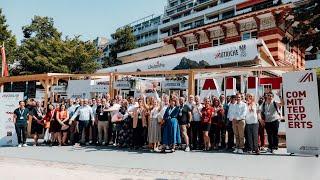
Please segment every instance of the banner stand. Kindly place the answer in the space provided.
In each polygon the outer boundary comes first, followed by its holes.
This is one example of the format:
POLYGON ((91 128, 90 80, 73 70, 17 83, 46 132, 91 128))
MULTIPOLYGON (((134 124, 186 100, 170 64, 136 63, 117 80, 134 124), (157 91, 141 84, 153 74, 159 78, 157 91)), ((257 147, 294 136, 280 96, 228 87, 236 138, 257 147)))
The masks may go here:
POLYGON ((304 71, 285 73, 283 76, 283 89, 285 105, 286 133, 287 151, 290 155, 297 154, 313 155, 317 157, 320 153, 320 136, 318 135, 320 130, 320 121, 317 78, 315 69, 308 71, 304 71))

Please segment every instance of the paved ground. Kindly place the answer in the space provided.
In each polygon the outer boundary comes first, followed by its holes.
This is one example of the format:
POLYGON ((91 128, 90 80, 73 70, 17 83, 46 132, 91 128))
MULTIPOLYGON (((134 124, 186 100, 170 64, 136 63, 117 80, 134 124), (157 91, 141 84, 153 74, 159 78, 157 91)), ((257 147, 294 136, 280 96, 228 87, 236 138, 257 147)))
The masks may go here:
MULTIPOLYGON (((211 152, 186 152, 178 151, 172 154, 160 154, 143 151, 136 152, 111 148, 87 147, 80 148, 66 147, 28 147, 24 148, 8 147, 0 147, 0 172, 5 172, 7 175, 12 173, 19 172, 18 168, 24 171, 28 170, 35 171, 42 170, 54 176, 65 178, 65 174, 72 179, 87 179, 92 176, 92 179, 100 179, 103 177, 110 179, 125 179, 129 178, 136 179, 219 179, 311 179, 320 179, 320 159, 315 157, 291 156, 287 155, 284 149, 279 150, 278 154, 274 155, 268 154, 256 156, 257 155, 239 155, 227 153, 211 152)), ((10 179, 10 175, 5 178, 0 179, 10 179)), ((19 176, 19 174, 14 175, 19 176)))

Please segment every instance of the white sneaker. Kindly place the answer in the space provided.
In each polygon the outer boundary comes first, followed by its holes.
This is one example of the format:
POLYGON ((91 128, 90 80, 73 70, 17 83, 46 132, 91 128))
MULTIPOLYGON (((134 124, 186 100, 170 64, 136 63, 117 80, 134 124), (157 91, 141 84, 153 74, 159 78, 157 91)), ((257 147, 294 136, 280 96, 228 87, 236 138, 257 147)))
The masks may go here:
POLYGON ((238 153, 241 154, 243 154, 244 153, 242 149, 238 149, 238 153))
POLYGON ((190 151, 190 147, 188 145, 185 149, 185 152, 189 152, 190 151))
POLYGON ((234 149, 233 153, 238 153, 238 149, 236 147, 235 150, 234 149))
POLYGON ((24 147, 28 147, 28 145, 26 144, 21 145, 24 147))
POLYGON ((19 144, 17 147, 21 148, 22 146, 22 144, 19 144))
POLYGON ((75 143, 74 147, 77 148, 81 147, 79 143, 75 143))

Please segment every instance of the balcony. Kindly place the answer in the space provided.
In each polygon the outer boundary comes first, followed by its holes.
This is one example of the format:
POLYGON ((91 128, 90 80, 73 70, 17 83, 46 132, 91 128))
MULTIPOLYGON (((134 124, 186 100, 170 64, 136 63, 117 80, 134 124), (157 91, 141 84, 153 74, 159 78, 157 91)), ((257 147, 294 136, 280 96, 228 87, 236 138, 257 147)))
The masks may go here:
MULTIPOLYGON (((236 4, 241 3, 247 1, 245 0, 240 0, 236 1, 230 1, 226 3, 221 3, 216 6, 212 7, 202 11, 191 13, 190 15, 175 19, 176 20, 172 20, 169 22, 159 25, 160 30, 161 29, 173 26, 180 23, 191 19, 196 18, 210 14, 215 13, 222 10, 223 9, 227 9, 235 6, 236 4)), ((235 15, 233 14, 231 17, 232 17, 235 15)), ((226 16, 225 18, 227 18, 226 16)))
POLYGON ((140 30, 137 30, 133 32, 133 36, 134 34, 135 36, 141 34, 151 31, 157 30, 160 23, 158 25, 154 25, 144 28, 140 30))

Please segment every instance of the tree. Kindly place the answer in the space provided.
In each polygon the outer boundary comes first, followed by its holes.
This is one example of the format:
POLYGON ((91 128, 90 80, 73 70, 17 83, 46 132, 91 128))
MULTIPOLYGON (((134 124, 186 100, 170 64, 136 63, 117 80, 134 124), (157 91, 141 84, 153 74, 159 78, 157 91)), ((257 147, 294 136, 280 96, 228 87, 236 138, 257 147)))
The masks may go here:
POLYGON ((72 38, 61 39, 62 33, 57 30, 54 26, 53 19, 46 17, 35 16, 31 24, 23 27, 24 38, 18 52, 18 57, 20 61, 20 70, 17 74, 33 74, 53 72, 58 73, 94 73, 98 67, 98 64, 94 61, 100 55, 99 52, 91 42, 84 42, 79 39, 79 36, 72 38))
POLYGON ((14 35, 12 35, 12 32, 8 29, 8 25, 6 23, 6 19, 2 12, 2 9, 0 9, 0 44, 1 46, 4 42, 6 53, 6 59, 8 64, 14 62, 14 61, 16 58, 16 52, 17 48, 16 39, 14 35))
POLYGON ((53 18, 37 16, 34 16, 30 25, 23 26, 22 29, 24 36, 27 39, 34 37, 39 40, 44 40, 52 38, 59 39, 61 38, 62 33, 57 30, 54 26, 54 23, 53 18))
POLYGON ((290 43, 291 45, 298 46, 305 49, 311 47, 313 47, 311 52, 316 52, 320 50, 320 6, 318 0, 308 0, 310 1, 305 1, 301 4, 296 6, 292 11, 287 14, 286 23, 287 30, 292 30, 293 38, 285 37, 283 40, 284 43, 290 43))
POLYGON ((113 35, 112 33, 112 37, 115 41, 115 43, 111 45, 109 57, 105 58, 104 68, 105 67, 109 67, 121 64, 121 61, 117 60, 117 54, 122 52, 136 48, 136 39, 132 32, 133 32, 132 27, 128 26, 126 26, 124 27, 116 30, 116 31, 113 35))

